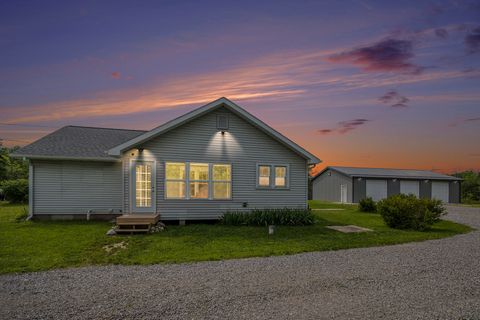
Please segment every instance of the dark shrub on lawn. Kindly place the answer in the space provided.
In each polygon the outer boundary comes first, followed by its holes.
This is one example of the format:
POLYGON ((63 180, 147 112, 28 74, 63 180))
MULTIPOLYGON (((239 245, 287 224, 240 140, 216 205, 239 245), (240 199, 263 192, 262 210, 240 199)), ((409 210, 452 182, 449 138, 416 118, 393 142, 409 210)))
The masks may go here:
POLYGON ((310 209, 295 209, 283 208, 281 209, 254 209, 250 211, 242 211, 228 212, 224 214, 221 219, 221 223, 227 225, 244 225, 255 226, 278 225, 299 226, 306 225, 310 225, 314 223, 314 216, 310 209))
POLYGON ((28 179, 18 179, 16 180, 8 180, 1 182, 0 187, 5 196, 5 200, 9 201, 11 203, 24 203, 28 201, 28 179))
POLYGON ((446 213, 441 200, 429 199, 419 199, 412 195, 398 194, 383 200, 379 201, 377 205, 378 210, 385 222, 390 227, 400 229, 404 229, 425 230, 430 228, 435 223, 439 221, 441 216, 446 213))
POLYGON ((363 212, 376 212, 377 210, 377 206, 375 202, 371 197, 368 197, 361 200, 360 199, 359 206, 359 210, 363 212))

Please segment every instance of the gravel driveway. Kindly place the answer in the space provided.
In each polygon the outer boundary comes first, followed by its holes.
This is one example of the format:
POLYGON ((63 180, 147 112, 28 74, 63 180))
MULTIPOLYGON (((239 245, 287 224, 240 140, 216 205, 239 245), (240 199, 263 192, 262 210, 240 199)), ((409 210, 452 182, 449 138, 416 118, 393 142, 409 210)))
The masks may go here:
MULTIPOLYGON (((311 253, 288 256, 173 265, 93 267, 4 276, 0 276, 0 319, 235 319, 480 319, 480 230, 446 239, 384 247, 311 253)), ((480 208, 450 207, 448 218, 480 229, 480 208)))

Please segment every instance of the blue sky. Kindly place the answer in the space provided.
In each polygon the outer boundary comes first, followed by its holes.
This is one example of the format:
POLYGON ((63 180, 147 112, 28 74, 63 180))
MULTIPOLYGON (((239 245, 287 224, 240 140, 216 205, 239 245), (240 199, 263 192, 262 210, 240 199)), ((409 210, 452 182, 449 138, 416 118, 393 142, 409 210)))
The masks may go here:
POLYGON ((423 168, 448 172, 466 169, 480 169, 480 153, 478 146, 480 129, 480 1, 351 1, 141 1, 23 2, 11 1, 0 4, 0 135, 5 145, 24 144, 67 124, 148 129, 221 96, 230 98, 323 159, 323 165, 354 165, 423 168))

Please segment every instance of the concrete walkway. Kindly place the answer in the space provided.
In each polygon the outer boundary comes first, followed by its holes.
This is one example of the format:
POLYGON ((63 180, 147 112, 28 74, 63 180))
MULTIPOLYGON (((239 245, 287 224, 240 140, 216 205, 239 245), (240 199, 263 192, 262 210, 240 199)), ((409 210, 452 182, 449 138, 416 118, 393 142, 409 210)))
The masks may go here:
MULTIPOLYGON (((16 275, 0 276, 0 319, 334 319, 480 319, 480 231, 445 239, 383 247, 311 253, 288 256, 187 264, 128 267, 121 266, 93 267, 16 275)), ((480 208, 451 207, 448 218, 480 229, 480 208)))

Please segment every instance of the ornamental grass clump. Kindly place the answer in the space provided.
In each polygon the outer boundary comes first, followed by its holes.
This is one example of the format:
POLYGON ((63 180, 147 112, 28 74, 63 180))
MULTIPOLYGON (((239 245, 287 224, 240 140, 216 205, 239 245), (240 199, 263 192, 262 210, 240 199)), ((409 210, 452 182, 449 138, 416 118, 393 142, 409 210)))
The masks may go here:
POLYGON ((398 194, 377 202, 377 209, 385 222, 389 227, 399 229, 410 229, 423 231, 428 229, 435 223, 440 221, 440 217, 446 213, 442 201, 434 199, 419 199, 410 193, 410 195, 398 194))
POLYGON ((253 209, 250 211, 236 211, 224 213, 221 219, 221 223, 225 225, 236 225, 259 226, 276 225, 297 226, 312 225, 314 222, 314 216, 310 209, 298 209, 282 208, 280 209, 253 209))

